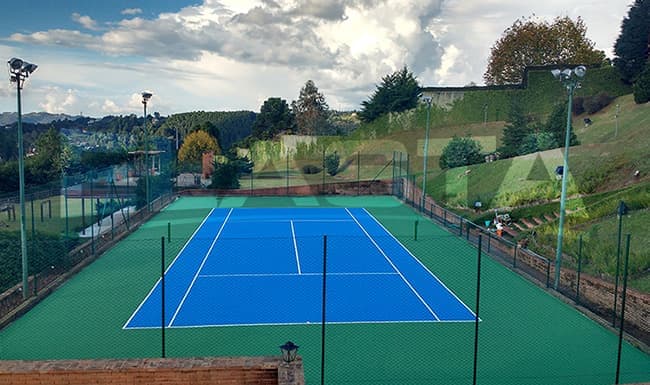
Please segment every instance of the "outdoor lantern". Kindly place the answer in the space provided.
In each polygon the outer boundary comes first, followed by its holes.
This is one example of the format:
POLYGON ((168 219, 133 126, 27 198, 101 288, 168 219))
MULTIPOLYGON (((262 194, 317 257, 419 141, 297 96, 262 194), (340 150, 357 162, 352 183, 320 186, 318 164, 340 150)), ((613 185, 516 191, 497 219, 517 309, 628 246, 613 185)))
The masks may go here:
POLYGON ((286 343, 280 346, 283 361, 287 363, 293 362, 296 358, 297 352, 299 346, 290 341, 287 341, 286 343))

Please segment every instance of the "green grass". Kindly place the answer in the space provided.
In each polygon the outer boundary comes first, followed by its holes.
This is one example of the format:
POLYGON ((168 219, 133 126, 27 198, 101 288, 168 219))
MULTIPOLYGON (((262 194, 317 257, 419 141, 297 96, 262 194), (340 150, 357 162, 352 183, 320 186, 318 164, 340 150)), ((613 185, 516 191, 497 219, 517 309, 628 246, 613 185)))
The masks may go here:
MULTIPOLYGON (((160 355, 160 330, 122 330, 123 325, 157 280, 160 268, 160 237, 166 234, 168 221, 172 223, 172 242, 166 246, 166 263, 170 262, 212 207, 365 207, 472 309, 475 305, 476 249, 462 239, 448 233, 390 197, 338 197, 318 196, 287 198, 208 197, 179 199, 61 287, 36 307, 0 332, 0 359, 104 358, 153 357, 160 355), (420 220, 418 241, 413 240, 413 222, 420 220)), ((605 385, 613 383, 616 359, 617 335, 585 317, 569 306, 487 257, 483 258, 478 382, 488 385, 507 384, 605 385)), ((385 385, 463 384, 471 384, 474 323, 388 323, 380 324, 327 325, 325 381, 333 385, 372 383, 385 385)), ((289 339, 300 345, 308 384, 318 383, 320 376, 320 325, 293 326, 211 327, 167 330, 167 355, 172 357, 251 355, 279 355, 278 346, 289 339)), ((650 381, 650 356, 624 343, 622 365, 622 382, 650 381)), ((350 258, 355 258, 351 247, 350 258)))

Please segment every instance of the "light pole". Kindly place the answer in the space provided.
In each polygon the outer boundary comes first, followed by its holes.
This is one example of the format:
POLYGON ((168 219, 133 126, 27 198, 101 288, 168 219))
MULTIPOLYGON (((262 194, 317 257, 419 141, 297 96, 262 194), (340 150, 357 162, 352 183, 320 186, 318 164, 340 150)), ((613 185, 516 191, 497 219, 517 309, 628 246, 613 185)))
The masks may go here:
POLYGON ((147 103, 152 96, 151 92, 146 91, 142 93, 142 103, 144 107, 144 121, 143 125, 144 129, 145 161, 145 189, 146 203, 147 211, 151 211, 150 202, 150 194, 149 171, 148 157, 149 151, 149 146, 148 148, 149 141, 147 123, 147 103))
POLYGON ((432 97, 423 97, 422 99, 427 105, 426 125, 425 138, 423 150, 424 159, 423 164, 423 177, 421 197, 421 207, 424 211, 425 203, 425 193, 427 174, 428 152, 429 137, 430 125, 430 111, 432 103, 432 97))
POLYGON ((616 104, 615 122, 615 138, 617 137, 618 129, 618 119, 620 112, 620 104, 616 104))
POLYGON ((27 299, 29 290, 28 273, 28 261, 26 233, 25 196, 24 154, 21 103, 21 90, 26 79, 37 69, 37 65, 26 62, 18 58, 11 58, 8 62, 11 83, 16 83, 17 93, 18 135, 17 139, 18 143, 19 190, 20 210, 21 255, 22 271, 22 281, 23 299, 27 299))
POLYGON ((560 213, 558 234, 556 252, 554 289, 557 290, 560 282, 560 274, 562 259, 563 231, 565 215, 565 210, 566 194, 569 168, 568 165, 568 159, 570 142, 572 107, 572 102, 574 90, 579 87, 579 79, 584 77, 587 69, 583 66, 579 66, 573 69, 565 69, 563 70, 555 69, 551 71, 554 77, 562 82, 566 86, 568 93, 567 116, 567 120, 565 138, 565 145, 560 204, 560 213))

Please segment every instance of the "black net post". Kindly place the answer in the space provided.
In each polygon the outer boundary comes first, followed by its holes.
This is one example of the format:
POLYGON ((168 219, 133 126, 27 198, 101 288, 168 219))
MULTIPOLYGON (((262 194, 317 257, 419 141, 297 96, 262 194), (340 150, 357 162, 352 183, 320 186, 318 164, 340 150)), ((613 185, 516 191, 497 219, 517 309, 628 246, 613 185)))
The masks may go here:
POLYGON ((583 238, 582 233, 579 237, 578 261, 577 275, 576 292, 576 304, 580 304, 580 281, 581 277, 582 261, 582 256, 583 238))
POLYGON ((620 325, 619 332, 618 349, 617 358, 616 373, 615 384, 619 384, 620 376, 620 365, 622 348, 622 344, 624 329, 624 322, 626 299, 627 282, 628 278, 628 272, 629 252, 631 235, 627 233, 626 238, 626 251, 624 269, 624 274, 623 283, 621 308, 620 325))
POLYGON ((323 385, 325 384, 325 354, 326 350, 325 348, 326 326, 326 308, 327 298, 326 294, 327 270, 327 235, 323 235, 323 265, 322 288, 322 305, 321 340, 321 380, 320 384, 323 385))
POLYGON ((165 334, 166 325, 165 308, 165 239, 164 235, 161 239, 161 302, 161 357, 164 358, 166 357, 165 334))
POLYGON ((480 316, 479 318, 480 298, 481 276, 482 238, 482 237, 479 233, 478 238, 478 244, 477 267, 476 299, 475 318, 474 352, 473 371, 473 385, 476 385, 477 381, 478 348, 479 326, 480 316))

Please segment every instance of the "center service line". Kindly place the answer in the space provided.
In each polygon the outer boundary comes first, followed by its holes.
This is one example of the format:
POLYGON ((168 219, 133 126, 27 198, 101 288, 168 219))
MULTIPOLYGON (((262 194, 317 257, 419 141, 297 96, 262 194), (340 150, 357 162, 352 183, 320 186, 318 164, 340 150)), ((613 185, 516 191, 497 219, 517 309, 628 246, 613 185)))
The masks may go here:
POLYGON ((297 245, 297 240, 296 240, 294 224, 293 220, 290 221, 292 236, 295 253, 297 268, 298 274, 300 275, 302 274, 298 250, 297 245))

